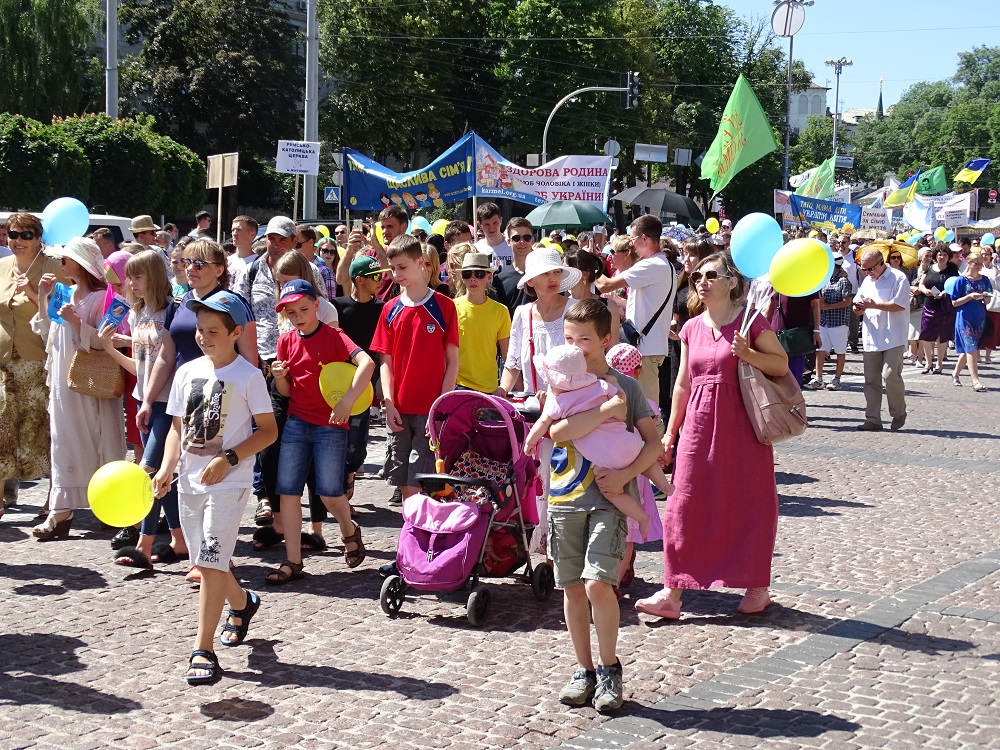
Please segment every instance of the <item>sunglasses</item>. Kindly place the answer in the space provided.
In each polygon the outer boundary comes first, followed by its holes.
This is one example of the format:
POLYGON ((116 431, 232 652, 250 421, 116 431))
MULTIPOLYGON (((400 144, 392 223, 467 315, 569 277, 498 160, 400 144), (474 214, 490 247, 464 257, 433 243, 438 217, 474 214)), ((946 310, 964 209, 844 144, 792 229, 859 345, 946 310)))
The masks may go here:
POLYGON ((704 272, 699 271, 695 271, 690 274, 690 278, 693 283, 698 283, 703 278, 708 281, 714 281, 720 278, 732 278, 729 275, 721 274, 716 270, 709 270, 704 272))
POLYGON ((889 256, 889 261, 902 261, 902 257, 899 255, 893 255, 889 256))
POLYGON ((462 270, 461 275, 464 280, 468 280, 474 277, 477 279, 481 280, 486 278, 489 272, 484 270, 462 270))
POLYGON ((208 265, 220 265, 220 264, 210 261, 199 259, 183 258, 182 261, 184 265, 189 267, 193 266, 196 270, 200 270, 208 265))
POLYGON ((529 234, 524 235, 510 235, 510 242, 528 242, 534 240, 533 235, 529 234))
POLYGON ((885 264, 881 260, 869 267, 861 266, 860 270, 864 273, 871 273, 880 266, 885 264))
POLYGON ((28 241, 32 240, 39 236, 36 232, 29 230, 24 231, 8 230, 8 237, 11 239, 22 239, 28 241))
POLYGON ((364 278, 370 279, 377 282, 381 282, 383 278, 384 272, 376 272, 369 274, 364 274, 363 277, 364 278))

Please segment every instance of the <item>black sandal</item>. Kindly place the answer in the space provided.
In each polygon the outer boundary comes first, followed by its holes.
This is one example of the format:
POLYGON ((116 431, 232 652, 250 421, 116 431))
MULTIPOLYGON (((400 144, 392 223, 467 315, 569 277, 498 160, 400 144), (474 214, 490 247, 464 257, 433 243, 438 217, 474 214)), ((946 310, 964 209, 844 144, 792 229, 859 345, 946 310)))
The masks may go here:
POLYGON ((348 567, 353 569, 360 565, 364 560, 366 556, 366 549, 361 536, 361 526, 355 521, 355 533, 348 537, 341 537, 345 545, 344 557, 348 567), (355 549, 351 550, 346 550, 346 544, 353 543, 357 545, 355 549))
POLYGON ((231 647, 241 645, 246 637, 252 617, 257 613, 261 603, 261 598, 254 592, 246 589, 247 603, 243 609, 239 610, 229 609, 226 623, 223 628, 223 632, 220 636, 220 641, 223 645, 231 647), (241 619, 241 625, 233 625, 227 620, 236 616, 241 619), (231 632, 236 634, 232 640, 225 640, 222 636, 227 632, 231 632))
POLYGON ((355 481, 355 474, 356 473, 352 472, 347 475, 346 482, 345 494, 348 500, 352 499, 354 493, 355 481))
POLYGON ((258 498, 258 501, 254 517, 256 525, 262 527, 272 525, 273 521, 273 513, 268 497, 258 498))
POLYGON ((275 569, 265 577, 265 582, 272 585, 282 585, 292 580, 297 580, 305 577, 304 563, 294 563, 286 559, 275 569), (284 568, 288 568, 290 572, 286 572, 284 568))
POLYGON ((221 679, 223 671, 218 662, 217 656, 214 652, 205 650, 196 650, 192 652, 189 662, 189 669, 186 678, 188 684, 193 686, 214 684, 221 679), (195 669, 200 669, 208 672, 208 675, 194 675, 190 672, 195 669), (202 657, 210 660, 206 663, 194 663, 194 657, 202 657))
POLYGON ((188 557, 188 553, 178 554, 171 544, 164 543, 160 543, 153 546, 151 550, 151 556, 156 558, 155 562, 165 564, 169 564, 188 557))
POLYGON ((322 536, 316 533, 301 532, 300 543, 302 551, 323 551, 327 549, 327 544, 322 536))
POLYGON ((116 552, 114 562, 119 565, 144 569, 152 569, 153 565, 146 555, 135 547, 126 547, 116 552))
POLYGON ((253 544, 253 549, 259 551, 267 549, 284 541, 284 535, 278 532, 271 526, 264 526, 255 531, 252 536, 253 544))

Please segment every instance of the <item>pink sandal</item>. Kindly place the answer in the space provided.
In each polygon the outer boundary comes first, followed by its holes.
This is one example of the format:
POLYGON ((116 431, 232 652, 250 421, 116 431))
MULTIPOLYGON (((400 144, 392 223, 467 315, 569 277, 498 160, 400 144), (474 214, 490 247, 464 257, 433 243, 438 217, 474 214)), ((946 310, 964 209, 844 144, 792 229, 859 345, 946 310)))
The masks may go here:
POLYGON ((738 607, 738 612, 742 614, 753 614, 761 612, 772 603, 768 593, 768 587, 746 589, 747 590, 738 607))
POLYGON ((638 612, 666 619, 670 619, 674 620, 679 619, 681 610, 681 600, 672 600, 668 589, 662 589, 650 597, 636 601, 635 608, 638 612))

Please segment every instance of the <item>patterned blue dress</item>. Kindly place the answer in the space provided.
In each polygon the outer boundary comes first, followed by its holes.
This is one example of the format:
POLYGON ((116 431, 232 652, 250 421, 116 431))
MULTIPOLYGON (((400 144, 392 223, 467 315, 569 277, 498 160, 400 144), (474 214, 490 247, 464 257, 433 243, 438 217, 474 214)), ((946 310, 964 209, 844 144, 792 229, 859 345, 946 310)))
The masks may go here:
MULTIPOLYGON (((984 330, 986 318, 986 307, 983 301, 971 300, 955 308, 956 312, 955 323, 955 349, 958 354, 969 353, 979 349, 979 343, 984 330)), ((974 292, 992 293, 992 286, 989 279, 984 277, 974 281, 962 275, 956 284, 953 299, 957 299, 974 292)))

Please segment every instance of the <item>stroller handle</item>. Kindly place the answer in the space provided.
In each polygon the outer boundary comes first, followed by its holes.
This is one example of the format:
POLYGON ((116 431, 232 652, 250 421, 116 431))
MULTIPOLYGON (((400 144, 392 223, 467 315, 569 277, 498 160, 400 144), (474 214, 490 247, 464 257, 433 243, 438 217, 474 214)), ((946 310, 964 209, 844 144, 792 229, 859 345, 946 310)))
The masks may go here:
POLYGON ((501 488, 494 480, 483 478, 462 477, 446 474, 428 474, 418 473, 415 477, 422 490, 435 490, 444 489, 446 484, 455 485, 476 486, 485 488, 491 491, 491 502, 499 512, 504 506, 500 499, 503 495, 501 488))

